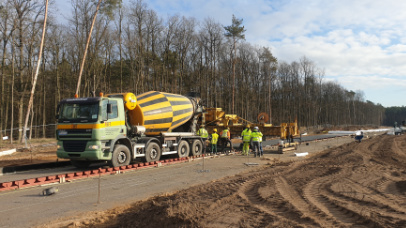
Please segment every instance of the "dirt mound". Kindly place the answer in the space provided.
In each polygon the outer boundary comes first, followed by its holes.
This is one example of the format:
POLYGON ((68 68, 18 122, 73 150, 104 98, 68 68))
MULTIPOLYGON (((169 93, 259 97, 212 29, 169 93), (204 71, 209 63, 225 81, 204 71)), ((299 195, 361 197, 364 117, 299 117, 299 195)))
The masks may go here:
MULTIPOLYGON (((406 136, 395 136, 383 135, 358 143, 354 142, 324 151, 308 159, 291 163, 279 163, 258 168, 253 172, 245 173, 217 181, 183 190, 171 195, 158 196, 150 199, 96 214, 89 213, 67 226, 86 227, 354 227, 406 227, 406 221, 406 156, 406 136)), ((62 225, 59 221, 58 226, 62 225)))

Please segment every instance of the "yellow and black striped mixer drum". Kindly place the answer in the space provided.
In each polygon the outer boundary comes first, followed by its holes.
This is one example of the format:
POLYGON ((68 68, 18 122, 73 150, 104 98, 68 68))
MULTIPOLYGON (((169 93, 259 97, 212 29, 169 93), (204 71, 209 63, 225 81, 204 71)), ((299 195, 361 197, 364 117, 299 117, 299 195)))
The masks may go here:
POLYGON ((146 128, 145 135, 157 135, 163 132, 169 132, 185 123, 192 118, 194 111, 193 105, 190 99, 182 95, 160 92, 154 91, 150 91, 136 96, 137 104, 133 110, 129 110, 128 113, 130 117, 130 121, 131 125, 136 126, 142 125, 146 128))

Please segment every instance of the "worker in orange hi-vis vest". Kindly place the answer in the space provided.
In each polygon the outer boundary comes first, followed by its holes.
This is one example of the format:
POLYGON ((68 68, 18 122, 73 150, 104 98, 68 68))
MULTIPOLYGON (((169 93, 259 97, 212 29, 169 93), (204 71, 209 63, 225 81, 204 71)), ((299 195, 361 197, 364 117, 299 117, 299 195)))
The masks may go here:
POLYGON ((221 151, 224 152, 224 149, 229 145, 231 152, 232 146, 232 144, 230 138, 231 138, 230 133, 230 129, 228 126, 227 128, 222 131, 221 130, 219 144, 221 147, 221 151))

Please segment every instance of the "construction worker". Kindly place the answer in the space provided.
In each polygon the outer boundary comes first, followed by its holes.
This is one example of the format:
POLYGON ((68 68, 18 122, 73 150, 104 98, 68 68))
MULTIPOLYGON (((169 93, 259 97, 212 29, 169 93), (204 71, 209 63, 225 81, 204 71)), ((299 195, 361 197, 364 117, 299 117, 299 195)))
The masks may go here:
POLYGON ((355 140, 359 142, 361 142, 361 141, 363 137, 363 132, 361 131, 357 131, 356 133, 355 140))
POLYGON ((252 148, 254 152, 254 157, 258 156, 262 156, 261 155, 259 147, 260 143, 260 136, 262 139, 262 133, 259 132, 259 128, 256 126, 255 125, 253 132, 251 134, 251 144, 253 148, 252 148))
POLYGON ((246 125, 245 129, 242 132, 241 137, 242 135, 243 144, 243 148, 242 155, 248 155, 249 153, 249 146, 251 139, 251 134, 250 125, 246 125))
POLYGON ((259 139, 259 144, 260 156, 263 156, 263 150, 262 146, 263 136, 262 132, 259 131, 259 130, 258 128, 259 139))
POLYGON ((217 153, 217 144, 219 136, 217 133, 217 129, 215 128, 214 127, 213 132, 211 135, 211 153, 217 153))
POLYGON ((232 146, 230 138, 230 129, 228 126, 227 128, 221 131, 220 136, 220 140, 219 142, 221 146, 221 150, 223 153, 224 149, 225 148, 226 148, 229 143, 230 145, 230 152, 232 147, 232 146))
POLYGON ((201 136, 203 141, 203 151, 205 154, 206 150, 206 141, 209 136, 209 135, 206 129, 205 130, 205 125, 201 124, 203 125, 200 125, 200 129, 197 131, 197 135, 201 136))

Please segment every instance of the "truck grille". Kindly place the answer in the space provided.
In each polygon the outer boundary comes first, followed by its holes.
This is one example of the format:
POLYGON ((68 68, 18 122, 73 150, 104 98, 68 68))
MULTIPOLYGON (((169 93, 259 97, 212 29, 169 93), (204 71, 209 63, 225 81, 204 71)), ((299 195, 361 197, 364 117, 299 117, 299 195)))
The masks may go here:
POLYGON ((85 138, 90 139, 92 136, 92 129, 70 129, 68 130, 64 130, 68 133, 65 135, 59 135, 60 140, 61 139, 76 138, 85 138))
POLYGON ((86 141, 80 140, 82 141, 63 141, 63 146, 65 151, 70 152, 83 152, 85 150, 87 143, 87 141, 86 141))

